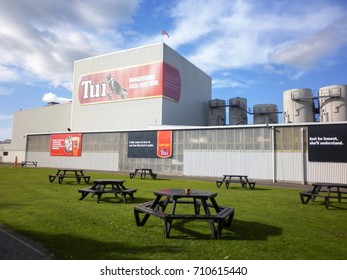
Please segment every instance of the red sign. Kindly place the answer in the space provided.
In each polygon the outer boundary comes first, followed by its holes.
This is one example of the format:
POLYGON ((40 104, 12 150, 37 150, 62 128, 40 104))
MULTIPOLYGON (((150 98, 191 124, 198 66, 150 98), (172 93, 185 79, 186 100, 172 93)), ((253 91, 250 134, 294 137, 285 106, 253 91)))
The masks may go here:
POLYGON ((168 158, 172 156, 172 131, 158 131, 157 134, 157 156, 163 158, 168 158))
POLYGON ((51 135, 50 146, 50 155, 53 156, 81 156, 82 139, 82 135, 80 134, 74 134, 68 133, 70 134, 55 134, 51 135))
POLYGON ((80 78, 78 89, 78 97, 81 104, 86 104, 104 102, 112 102, 122 100, 145 98, 164 96, 178 102, 180 97, 181 85, 181 80, 179 71, 175 68, 163 62, 159 62, 151 64, 102 72, 85 75, 80 78))

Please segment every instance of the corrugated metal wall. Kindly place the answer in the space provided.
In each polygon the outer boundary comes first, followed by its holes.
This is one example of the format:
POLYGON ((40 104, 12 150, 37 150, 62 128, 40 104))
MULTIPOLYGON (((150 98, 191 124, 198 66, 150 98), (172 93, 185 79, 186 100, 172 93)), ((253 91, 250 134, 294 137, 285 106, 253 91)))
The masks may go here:
POLYGON ((271 153, 267 152, 234 152, 222 151, 218 152, 210 151, 198 151, 184 150, 184 175, 193 176, 221 177, 225 174, 246 174, 251 178, 266 179, 271 179, 272 170, 271 153))
POLYGON ((82 157, 50 157, 50 135, 29 135, 28 140, 27 160, 38 161, 40 167, 62 167, 129 172, 137 168, 151 168, 160 174, 167 175, 178 175, 210 177, 220 177, 224 174, 244 174, 253 179, 304 183, 319 182, 328 182, 347 183, 347 163, 323 162, 309 162, 307 151, 307 126, 245 126, 240 128, 228 127, 205 129, 173 130, 173 157, 165 159, 157 158, 128 158, 128 132, 88 133, 83 133, 82 139, 82 157))

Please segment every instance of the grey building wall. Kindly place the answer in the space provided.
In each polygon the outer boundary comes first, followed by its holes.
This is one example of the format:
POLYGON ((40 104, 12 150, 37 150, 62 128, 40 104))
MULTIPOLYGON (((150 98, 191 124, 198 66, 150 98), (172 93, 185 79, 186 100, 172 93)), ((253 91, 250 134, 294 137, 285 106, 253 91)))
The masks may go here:
POLYGON ((8 152, 8 156, 2 158, 2 162, 13 162, 17 156, 18 162, 25 160, 26 145, 27 139, 26 140, 27 134, 40 133, 67 132, 67 129, 71 127, 71 103, 65 103, 63 104, 49 105, 39 108, 17 111, 14 113, 13 122, 12 139, 11 143, 3 147, 3 150, 8 152))

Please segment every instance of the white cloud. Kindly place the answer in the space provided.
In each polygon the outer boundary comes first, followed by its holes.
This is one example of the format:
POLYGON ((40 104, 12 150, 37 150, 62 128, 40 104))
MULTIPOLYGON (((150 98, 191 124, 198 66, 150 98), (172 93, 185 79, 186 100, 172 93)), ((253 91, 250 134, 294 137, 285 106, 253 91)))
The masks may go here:
POLYGON ((0 114, 0 121, 4 121, 11 120, 12 119, 12 115, 8 115, 0 114))
POLYGON ((228 78, 224 78, 220 79, 221 78, 214 78, 212 82, 212 86, 215 88, 247 88, 251 82, 252 81, 239 81, 232 79, 228 78))
MULTIPOLYGON (((135 46, 130 43, 136 41, 136 45, 157 42, 161 37, 158 30, 138 31, 132 21, 139 7, 146 7, 145 12, 163 13, 165 7, 164 21, 171 27, 161 26, 171 34, 165 42, 176 49, 203 70, 209 73, 233 69, 250 69, 255 66, 266 64, 282 65, 300 68, 301 73, 322 59, 337 52, 346 42, 347 19, 346 14, 346 6, 336 1, 317 0, 297 1, 210 0, 180 0, 163 3, 156 1, 152 8, 143 0, 87 0, 83 1, 75 0, 66 1, 52 0, 15 0, 9 1, 1 0, 0 17, 0 73, 0 82, 18 80, 47 81, 54 86, 64 86, 71 91, 73 61, 83 58, 135 46)), ((149 29, 155 24, 149 22, 149 29)))
POLYGON ((6 70, 7 78, 0 78, 3 81, 14 79, 19 71, 32 79, 47 81, 55 86, 63 85, 67 87, 71 86, 72 73, 74 60, 111 51, 118 47, 121 47, 124 42, 117 29, 118 25, 130 23, 132 15, 141 0, 104 0, 96 1, 90 0, 80 1, 76 0, 64 1, 56 0, 52 1, 40 0, 29 1, 23 0, 14 0, 12 1, 1 1, 0 18, 0 41, 0 70, 6 70), (11 64, 11 68, 6 66, 11 64))
POLYGON ((186 44, 191 47, 186 56, 195 64, 209 73, 224 69, 249 68, 260 64, 275 63, 306 69, 310 67, 323 58, 333 53, 346 43, 346 31, 347 27, 345 7, 339 6, 336 2, 332 3, 328 1, 307 1, 304 6, 301 1, 270 1, 220 0, 213 1, 181 0, 177 6, 172 8, 172 16, 175 22, 175 27, 168 42, 172 47, 185 49, 186 44))
MULTIPOLYGON (((5 82, 18 80, 19 78, 16 72, 16 69, 11 68, 0 64, 0 74, 1 72, 0 78, 0 82, 5 82)), ((0 57, 1 59, 1 55, 0 53, 0 57)))
POLYGON ((293 42, 289 42, 282 46, 276 49, 270 55, 271 60, 276 63, 290 65, 299 68, 307 69, 315 65, 315 64, 320 58, 328 56, 336 51, 343 45, 347 43, 347 33, 346 31, 347 25, 346 23, 344 29, 341 29, 339 25, 331 25, 315 33, 299 39, 293 42))
POLYGON ((14 91, 14 89, 13 88, 9 88, 0 86, 0 96, 3 95, 9 95, 13 93, 14 91))
POLYGON ((71 99, 66 98, 57 96, 56 94, 49 92, 50 93, 45 93, 42 98, 42 101, 48 103, 53 102, 62 103, 66 103, 71 101, 71 99))

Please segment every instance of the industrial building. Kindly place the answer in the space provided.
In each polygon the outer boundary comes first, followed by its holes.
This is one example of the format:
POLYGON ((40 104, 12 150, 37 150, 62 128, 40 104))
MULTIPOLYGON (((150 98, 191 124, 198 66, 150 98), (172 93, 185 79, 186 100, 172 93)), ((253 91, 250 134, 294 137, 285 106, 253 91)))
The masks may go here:
POLYGON ((237 97, 227 100, 211 100, 211 78, 164 43, 141 47, 76 61, 74 65, 74 76, 73 97, 71 103, 48 105, 38 109, 22 110, 14 113, 12 144, 0 145, 0 162, 23 161, 37 161, 40 167, 59 167, 128 172, 138 168, 151 168, 160 175, 175 175, 219 177, 226 173, 245 174, 254 179, 307 183, 317 181, 347 183, 347 150, 344 145, 347 141, 346 85, 335 85, 321 88, 318 96, 313 96, 310 89, 292 89, 283 92, 283 123, 279 123, 277 104, 258 104, 249 110, 246 98, 237 97), (253 114, 253 124, 248 124, 248 116, 253 114))

